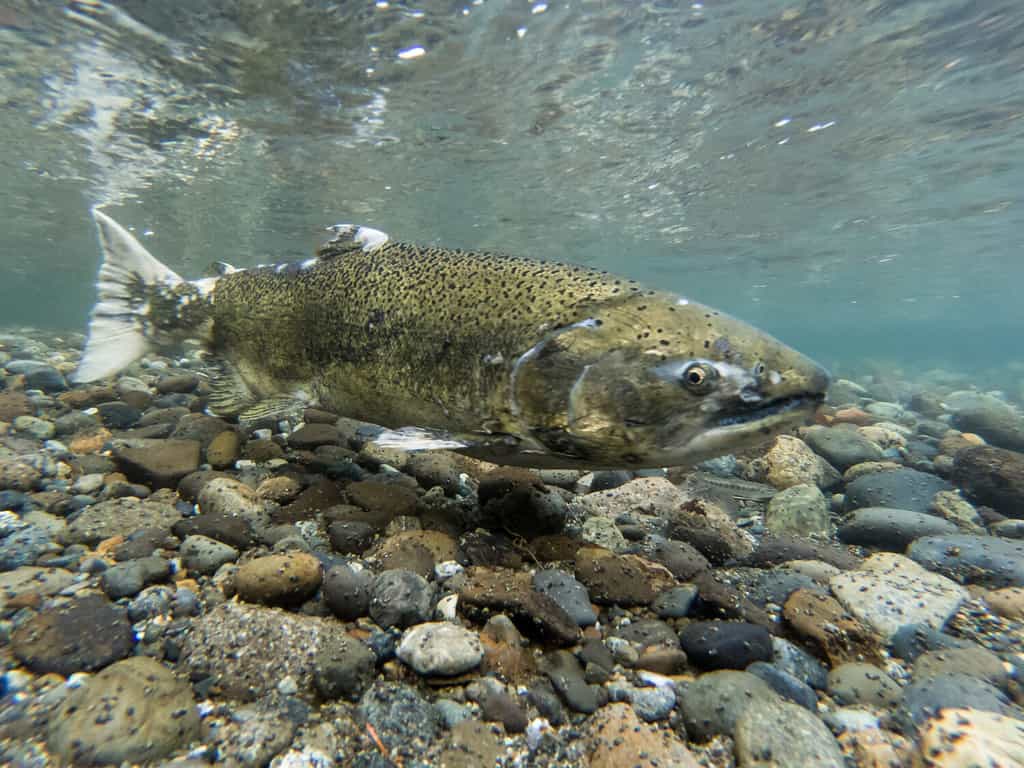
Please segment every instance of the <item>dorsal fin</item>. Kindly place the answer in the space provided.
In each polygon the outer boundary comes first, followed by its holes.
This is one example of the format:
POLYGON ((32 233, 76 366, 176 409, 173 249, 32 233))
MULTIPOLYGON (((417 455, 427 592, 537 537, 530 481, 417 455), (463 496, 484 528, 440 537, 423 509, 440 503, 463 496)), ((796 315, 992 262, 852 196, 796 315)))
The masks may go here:
POLYGON ((390 239, 386 233, 369 227, 359 225, 342 223, 330 226, 326 229, 335 234, 332 238, 320 246, 317 252, 317 256, 322 259, 333 258, 358 250, 371 253, 383 247, 390 239))

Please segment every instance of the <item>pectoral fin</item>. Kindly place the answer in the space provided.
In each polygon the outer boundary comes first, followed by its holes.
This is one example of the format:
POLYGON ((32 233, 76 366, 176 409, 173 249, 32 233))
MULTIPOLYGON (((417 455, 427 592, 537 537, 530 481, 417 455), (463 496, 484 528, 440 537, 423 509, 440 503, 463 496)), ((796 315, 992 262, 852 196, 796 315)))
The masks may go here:
POLYGON ((396 448, 408 451, 435 450, 441 449, 456 450, 470 447, 473 443, 464 441, 458 437, 441 431, 414 427, 404 427, 397 430, 383 430, 373 441, 376 445, 386 448, 396 448))
POLYGON ((308 403, 303 400, 287 396, 278 396, 261 400, 244 409, 238 413, 238 420, 241 425, 248 426, 259 422, 287 420, 295 422, 299 420, 308 403))

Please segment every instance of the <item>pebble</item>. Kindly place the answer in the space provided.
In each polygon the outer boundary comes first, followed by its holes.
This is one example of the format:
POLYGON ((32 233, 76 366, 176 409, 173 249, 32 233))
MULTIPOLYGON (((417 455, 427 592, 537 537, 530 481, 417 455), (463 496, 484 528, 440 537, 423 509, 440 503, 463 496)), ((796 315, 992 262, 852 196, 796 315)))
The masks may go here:
POLYGON ((233 430, 224 430, 214 437, 206 448, 205 455, 207 462, 216 470, 225 469, 234 465, 240 455, 241 440, 237 432, 233 430))
POLYGON ((147 585, 164 580, 170 575, 170 563, 162 557, 153 555, 116 564, 103 572, 100 581, 100 585, 104 592, 113 600, 136 595, 147 585))
POLYGON ((483 658, 483 650, 477 634, 458 625, 445 622, 428 622, 412 627, 405 632, 397 649, 397 657, 420 674, 430 676, 438 675, 447 676, 459 675, 477 667, 483 658))
POLYGON ((665 568, 636 555, 618 555, 603 549, 586 546, 578 551, 576 561, 576 577, 587 587, 594 602, 601 604, 636 605, 649 605, 661 591, 676 585, 673 575, 665 568))
POLYGON ((383 743, 401 746, 396 751, 399 757, 420 758, 425 748, 438 737, 441 726, 440 718, 435 708, 411 687, 397 683, 375 682, 361 697, 358 707, 359 718, 372 727, 383 743))
POLYGON ((803 681, 767 662, 757 661, 748 666, 745 671, 755 675, 770 685, 774 691, 783 697, 798 704, 812 712, 817 713, 818 698, 813 689, 803 681))
POLYGON ((178 549, 184 565, 190 572, 205 575, 213 575, 222 565, 236 561, 240 555, 239 550, 230 545, 203 535, 194 534, 186 537, 178 549))
POLYGON ((202 514, 226 517, 239 517, 254 525, 266 521, 266 502, 255 493, 254 489, 234 478, 214 476, 202 485, 197 494, 196 499, 202 514))
POLYGON ((983 680, 1005 689, 1009 679, 1006 667, 998 655, 980 646, 970 646, 963 648, 953 648, 941 650, 926 651, 915 659, 912 671, 913 680, 918 681, 950 673, 962 673, 977 679, 983 680))
POLYGON ((831 428, 820 426, 813 426, 804 431, 803 438, 813 451, 824 458, 833 466, 842 471, 856 464, 868 461, 879 461, 882 457, 882 449, 877 445, 861 435, 855 429, 844 427, 831 428))
POLYGON ((886 708, 891 707, 899 701, 902 695, 902 691, 898 683, 889 676, 885 671, 874 665, 858 662, 851 662, 834 667, 828 674, 828 693, 841 705, 863 705, 871 707, 886 708))
POLYGON ((324 578, 322 587, 325 603, 336 617, 344 621, 349 621, 369 614, 370 596, 372 577, 368 570, 355 568, 348 564, 336 564, 329 568, 324 578))
POLYGON ((889 640, 892 655, 909 663, 913 663, 920 654, 930 650, 939 650, 952 648, 969 647, 969 641, 954 637, 925 624, 909 624, 900 628, 889 640))
POLYGON ((342 634, 331 637, 323 642, 313 659, 313 680, 319 693, 327 699, 343 698, 354 701, 358 699, 370 685, 376 672, 377 657, 367 645, 352 636, 342 634))
POLYGON ((840 478, 839 473, 825 460, 811 449, 803 440, 791 435, 779 435, 760 461, 763 467, 764 481, 781 490, 798 485, 813 485, 826 490, 836 485, 840 478))
POLYGON ((589 768, 620 768, 625 765, 634 768, 655 768, 669 766, 676 768, 697 768, 699 764, 693 754, 671 731, 643 723, 632 707, 623 703, 615 703, 602 708, 587 724, 589 768))
POLYGON ((676 618, 683 618, 689 615, 698 596, 698 591, 695 585, 689 584, 683 584, 666 590, 660 593, 651 604, 651 608, 661 619, 676 618))
POLYGON ((846 609, 885 638, 889 638, 905 625, 922 623, 940 629, 968 596, 965 589, 947 578, 927 570, 905 556, 892 553, 880 553, 872 556, 863 563, 860 570, 841 573, 830 579, 830 587, 846 609))
POLYGON ((132 629, 123 609, 112 604, 102 595, 88 594, 61 605, 45 608, 17 627, 11 638, 11 645, 15 655, 24 665, 37 674, 52 672, 65 676, 77 672, 99 669, 131 653, 134 643, 132 629))
POLYGON ((1024 541, 987 536, 957 534, 942 536, 931 536, 916 540, 907 551, 908 556, 929 569, 937 571, 961 582, 997 588, 1015 586, 1024 588, 1024 541))
POLYGON ((1024 518, 1024 453, 990 446, 975 446, 956 452, 952 477, 971 497, 984 504, 991 506, 1004 515, 1015 518, 1024 518))
POLYGON ((954 673, 941 675, 912 683, 903 690, 902 701, 894 714, 903 731, 909 735, 913 733, 938 712, 946 708, 964 708, 981 710, 1020 718, 1022 713, 1012 706, 1008 698, 997 688, 988 683, 965 674, 954 673))
POLYGON ((383 528, 389 522, 397 517, 410 516, 415 515, 416 503, 416 493, 406 487, 367 480, 351 483, 345 490, 346 495, 351 503, 369 513, 372 517, 366 521, 375 523, 379 528, 383 528))
POLYGON ((709 621, 688 623, 679 633, 679 641, 689 660, 698 667, 704 669, 743 669, 755 661, 770 661, 772 657, 771 635, 765 627, 743 622, 709 621))
POLYGON ((1024 620, 1024 587, 1007 587, 988 592, 983 598, 995 614, 1007 618, 1019 621, 1024 620))
POLYGON ((869 473, 856 478, 847 484, 845 491, 845 507, 848 511, 865 507, 880 507, 902 509, 917 512, 926 513, 929 509, 936 492, 952 490, 952 486, 937 476, 906 468, 869 473))
POLYGON ((0 541, 0 571, 9 571, 17 568, 35 563, 40 556, 54 548, 50 532, 38 525, 27 524, 14 531, 0 541))
POLYGON ((154 659, 140 656, 116 662, 71 691, 50 722, 46 738, 50 749, 63 760, 77 765, 136 763, 155 761, 187 746, 199 736, 199 717, 190 686, 154 659))
POLYGON ((13 426, 16 431, 24 433, 38 440, 43 441, 50 439, 56 434, 56 427, 54 423, 37 417, 25 415, 17 417, 13 422, 13 426))
POLYGON ((771 533, 804 536, 827 535, 830 530, 829 504, 817 486, 808 484, 798 484, 786 488, 774 496, 769 502, 765 515, 765 526, 771 533))
POLYGON ((42 478, 42 472, 27 462, 14 458, 0 456, 0 489, 24 492, 31 491, 42 478))
POLYGON ((824 723, 814 714, 796 704, 777 698, 754 698, 737 718, 734 734, 736 755, 740 766, 759 766, 770 765, 779 768, 805 768, 810 765, 819 768, 845 768, 846 763, 839 745, 824 723))
POLYGON ((295 552, 287 554, 271 555, 256 558, 239 566, 235 574, 235 588, 240 598, 245 601, 275 605, 297 605, 312 596, 320 586, 322 579, 321 565, 317 558, 306 553, 295 552))
POLYGON ((754 700, 779 700, 773 688, 758 677, 746 671, 720 670, 706 673, 686 685, 679 698, 679 706, 682 712, 688 738, 700 741, 707 741, 719 734, 733 737, 738 719, 754 700))
POLYGON ((184 539, 194 535, 215 540, 238 550, 250 549, 256 541, 253 527, 247 519, 222 512, 208 512, 180 520, 172 526, 172 532, 177 536, 184 539))
POLYGON ((1024 721, 982 710, 960 707, 949 707, 927 721, 920 730, 920 765, 924 768, 970 768, 974 766, 1005 767, 1024 765, 1024 721))
POLYGON ((532 582, 535 590, 550 597, 577 625, 583 627, 595 624, 598 617, 591 605, 587 588, 567 572, 557 569, 542 569, 534 574, 532 582))
POLYGON ((56 594, 71 585, 75 579, 74 574, 62 568, 29 566, 22 566, 7 572, 0 572, 0 611, 4 610, 10 600, 23 601, 29 596, 47 597, 56 594))
POLYGON ((651 687, 632 688, 630 692, 630 701, 634 709, 641 719, 649 723, 663 720, 669 717, 675 707, 677 699, 672 687, 668 685, 651 687))
POLYGON ((408 570, 392 569, 380 573, 373 579, 370 588, 369 614, 378 625, 385 627, 396 627, 403 628, 428 621, 433 616, 434 598, 434 588, 421 576, 408 570))
POLYGON ((837 537, 845 543, 876 548, 894 552, 903 552, 910 543, 917 539, 926 536, 955 534, 958 528, 954 524, 934 515, 906 510, 881 507, 865 507, 854 510, 837 529, 837 537))
POLYGON ((546 675, 561 697, 573 711, 588 714, 595 712, 600 705, 596 687, 588 684, 584 676, 584 671, 576 657, 568 651, 558 650, 544 655, 541 667, 542 672, 546 675))
POLYGON ((772 662, 774 666, 792 676, 816 690, 826 690, 828 670, 818 658, 794 643, 782 637, 772 636, 773 655, 772 662))
POLYGON ((796 633, 813 641, 825 654, 833 665, 853 660, 873 659, 877 657, 878 638, 867 628, 848 613, 839 602, 828 596, 815 591, 800 589, 791 594, 783 607, 783 616, 796 633))

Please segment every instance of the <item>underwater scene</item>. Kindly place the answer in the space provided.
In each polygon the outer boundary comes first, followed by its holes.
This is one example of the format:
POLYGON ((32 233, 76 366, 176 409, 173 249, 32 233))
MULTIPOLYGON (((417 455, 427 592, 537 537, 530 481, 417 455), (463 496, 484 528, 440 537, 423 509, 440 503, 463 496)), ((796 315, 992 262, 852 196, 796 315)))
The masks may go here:
POLYGON ((1024 768, 1024 88, 1024 5, 1008 0, 341 0, 0 0, 0 765, 349 767, 1024 768))

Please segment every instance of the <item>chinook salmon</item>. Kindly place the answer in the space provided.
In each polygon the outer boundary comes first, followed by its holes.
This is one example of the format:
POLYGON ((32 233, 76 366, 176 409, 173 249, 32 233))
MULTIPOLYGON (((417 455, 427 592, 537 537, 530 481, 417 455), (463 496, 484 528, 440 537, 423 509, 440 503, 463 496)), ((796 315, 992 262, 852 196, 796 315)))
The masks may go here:
POLYGON ((442 448, 505 464, 589 469, 662 467, 689 464, 737 449, 803 423, 822 400, 830 378, 816 363, 756 328, 696 302, 588 268, 501 255, 394 243, 382 232, 354 225, 334 225, 332 237, 308 260, 244 269, 222 268, 219 276, 186 281, 155 258, 127 231, 99 210, 93 212, 104 257, 86 347, 75 378, 82 383, 110 376, 150 351, 195 338, 204 342, 214 366, 208 412, 250 423, 265 419, 295 418, 312 405, 388 428, 376 439, 380 444, 414 450, 442 448))

